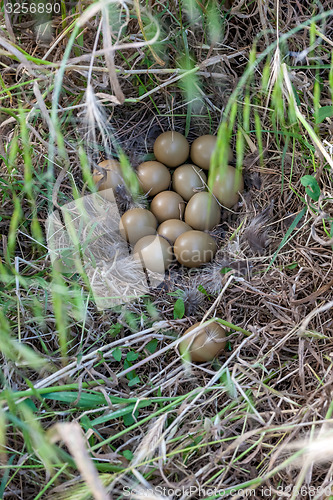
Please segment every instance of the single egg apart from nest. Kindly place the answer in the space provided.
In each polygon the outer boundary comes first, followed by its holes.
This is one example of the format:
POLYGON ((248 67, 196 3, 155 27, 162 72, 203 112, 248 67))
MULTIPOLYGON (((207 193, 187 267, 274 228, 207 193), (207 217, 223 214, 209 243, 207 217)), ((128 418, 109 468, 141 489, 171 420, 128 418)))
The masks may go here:
POLYGON ((140 260, 144 268, 153 272, 164 273, 171 263, 173 259, 172 256, 172 247, 164 238, 158 235, 154 236, 149 235, 142 238, 135 244, 133 251, 133 256, 136 260, 140 260))
POLYGON ((210 192, 202 192, 200 193, 196 193, 188 202, 185 212, 185 222, 195 229, 203 231, 206 230, 210 230, 220 222, 221 216, 221 212, 220 207, 210 192))
POLYGON ((238 202, 239 198, 238 192, 242 192, 244 188, 244 185, 242 173, 229 165, 222 171, 217 173, 214 181, 213 188, 212 192, 223 206, 230 208, 234 206, 238 202))
POLYGON ((157 233, 161 236, 165 237, 172 245, 178 237, 185 232, 192 230, 190 226, 184 222, 178 219, 170 219, 161 223, 158 228, 157 233))
POLYGON ((186 161, 189 155, 189 144, 187 140, 183 135, 178 132, 174 131, 169 131, 159 135, 154 144, 154 154, 157 160, 165 165, 169 167, 175 167, 180 165, 186 161))
POLYGON ((195 165, 190 164, 186 164, 177 168, 174 172, 172 179, 172 184, 173 190, 182 196, 184 200, 189 201, 192 196, 196 193, 196 190, 204 190, 207 178, 203 170, 195 165))
POLYGON ((157 161, 147 161, 140 164, 137 169, 137 175, 141 186, 145 194, 148 194, 149 196, 153 196, 163 191, 168 189, 171 179, 171 175, 167 167, 161 163, 157 161))
MULTIPOLYGON (((204 135, 199 137, 192 143, 191 150, 191 158, 194 163, 203 169, 208 170, 210 166, 211 157, 214 150, 216 146, 217 137, 212 135, 204 135)), ((232 151, 229 148, 228 157, 229 161, 232 161, 233 157, 232 151)))
POLYGON ((199 267, 203 264, 211 261, 216 253, 217 247, 215 240, 208 234, 204 232, 195 230, 191 230, 180 235, 176 240, 174 244, 174 253, 179 263, 189 268, 199 267))
POLYGON ((157 220, 155 216, 148 210, 141 208, 135 208, 129 210, 124 213, 120 220, 119 229, 121 236, 125 239, 132 245, 145 236, 150 235, 155 235, 157 226, 157 220))
MULTIPOLYGON (((181 341, 179 345, 179 352, 186 357, 188 355, 193 362, 200 362, 211 361, 220 353, 224 350, 226 343, 226 333, 224 328, 217 322, 213 322, 208 325, 201 328, 197 333, 194 333, 187 338, 181 341)), ((184 336, 201 325, 198 322, 184 332, 184 336)))
POLYGON ((119 162, 115 160, 105 160, 98 164, 98 166, 106 170, 106 176, 103 180, 103 174, 99 170, 95 169, 92 175, 93 182, 98 186, 98 190, 100 195, 106 199, 110 199, 110 201, 114 201, 114 197, 110 195, 106 192, 104 193, 102 192, 111 188, 115 191, 118 185, 121 186, 126 186, 126 185, 122 176, 121 168, 119 162))
POLYGON ((166 220, 171 219, 182 219, 183 217, 185 207, 185 203, 183 199, 179 194, 172 191, 163 191, 154 197, 151 203, 150 209, 160 223, 166 220))

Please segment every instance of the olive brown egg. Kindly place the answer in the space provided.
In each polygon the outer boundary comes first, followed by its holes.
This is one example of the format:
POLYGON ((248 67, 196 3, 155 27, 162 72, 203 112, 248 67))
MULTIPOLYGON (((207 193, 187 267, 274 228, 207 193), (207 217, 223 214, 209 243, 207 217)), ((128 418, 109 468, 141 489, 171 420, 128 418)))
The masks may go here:
POLYGON ((174 244, 174 253, 178 262, 186 267, 191 268, 199 267, 203 264, 211 261, 216 253, 217 247, 216 243, 213 237, 203 231, 191 230, 180 235, 176 240, 174 244))
POLYGON ((157 226, 157 220, 155 216, 148 210, 141 208, 134 208, 129 210, 124 213, 120 220, 119 226, 119 230, 122 237, 128 241, 133 246, 137 241, 145 236, 150 235, 155 235, 157 226))
POLYGON ((197 190, 204 190, 207 178, 203 170, 195 165, 189 164, 185 164, 180 166, 174 171, 172 179, 172 184, 173 190, 182 196, 184 200, 188 201, 195 194, 197 190))
MULTIPOLYGON (((181 355, 189 356, 190 360, 194 362, 204 362, 213 360, 215 357, 223 351, 226 345, 226 330, 217 322, 215 321, 205 326, 201 326, 199 330, 180 342, 179 349, 181 355)), ((200 322, 198 322, 184 332, 184 336, 196 328, 200 326, 200 322)))
POLYGON ((217 174, 214 179, 213 188, 212 192, 223 206, 230 208, 234 206, 238 202, 239 198, 239 194, 238 193, 243 191, 244 187, 243 177, 241 172, 237 170, 233 167, 229 165, 225 168, 220 170, 217 174))
POLYGON ((172 249, 171 245, 167 241, 166 239, 158 235, 149 235, 138 240, 133 249, 133 255, 136 260, 140 260, 144 268, 154 272, 163 273, 169 266, 173 260, 172 249))
POLYGON ((169 170, 166 166, 161 163, 157 161, 147 161, 140 164, 137 169, 137 175, 141 186, 144 192, 150 196, 154 196, 160 192, 168 189, 171 179, 171 175, 169 170))
MULTIPOLYGON (((123 186, 125 185, 124 178, 123 180, 120 164, 118 161, 112 159, 110 160, 105 160, 97 165, 106 171, 106 177, 103 178, 103 173, 96 169, 94 171, 92 175, 93 182, 98 186, 98 191, 103 191, 112 188, 114 191, 118 185, 123 186)), ((104 197, 105 193, 99 193, 104 197)))
POLYGON ((150 209, 157 219, 159 223, 169 219, 182 219, 183 217, 185 207, 185 203, 183 199, 179 194, 172 191, 163 191, 154 197, 151 203, 150 209))
MULTIPOLYGON (((199 137, 192 143, 191 148, 191 158, 194 163, 203 169, 208 170, 210 166, 211 157, 214 150, 216 146, 217 140, 216 136, 207 134, 199 137)), ((230 148, 228 152, 228 157, 229 161, 232 161, 233 156, 230 148)))
POLYGON ((221 216, 221 212, 220 207, 213 196, 208 192, 201 192, 195 194, 188 202, 185 212, 185 222, 190 225, 193 229, 202 230, 210 230, 220 222, 221 216))
POLYGON ((157 233, 165 238, 172 244, 173 244, 178 237, 185 232, 192 230, 190 226, 184 222, 178 219, 170 219, 161 223, 158 228, 157 233))
POLYGON ((185 136, 175 131, 167 131, 158 136, 154 144, 154 154, 157 160, 165 165, 169 167, 176 167, 184 163, 187 159, 189 155, 189 144, 185 136))

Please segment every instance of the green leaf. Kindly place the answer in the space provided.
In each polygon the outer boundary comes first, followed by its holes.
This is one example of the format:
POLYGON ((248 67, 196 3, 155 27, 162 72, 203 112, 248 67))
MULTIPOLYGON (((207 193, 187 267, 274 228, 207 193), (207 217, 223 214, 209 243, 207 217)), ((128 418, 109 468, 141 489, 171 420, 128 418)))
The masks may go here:
POLYGON ((141 382, 139 376, 136 376, 128 382, 128 386, 131 387, 135 385, 140 383, 141 382))
POLYGON ((174 319, 180 319, 184 317, 185 311, 185 307, 183 299, 178 298, 174 305, 174 319))
POLYGON ((299 96, 295 87, 291 82, 291 84, 292 88, 295 99, 298 106, 301 106, 301 102, 299 96))
POLYGON ((91 421, 91 426, 95 427, 96 426, 104 423, 110 420, 116 419, 122 417, 124 417, 127 413, 131 414, 135 406, 136 405, 128 405, 127 407, 116 410, 100 417, 98 417, 91 421))
MULTIPOLYGON (((135 420, 132 415, 133 414, 127 414, 123 416, 124 425, 127 427, 128 427, 134 424, 135 422, 135 420)), ((136 410, 134 413, 135 418, 137 418, 139 414, 140 413, 136 410)))
POLYGON ((46 360, 45 360, 31 348, 23 342, 20 342, 11 335, 11 327, 2 309, 0 309, 0 322, 1 326, 0 333, 0 352, 6 357, 19 365, 23 364, 38 369, 46 365, 46 360))
POLYGON ((140 354, 132 351, 129 351, 126 356, 126 359, 129 361, 135 361, 138 357, 139 355, 140 354))
MULTIPOLYGON (((101 405, 106 405, 107 403, 103 394, 95 394, 82 391, 80 394, 80 399, 75 405, 76 408, 95 408, 101 405)), ((69 404, 71 404, 77 401, 79 394, 77 391, 61 391, 57 392, 53 392, 40 394, 41 398, 49 399, 69 404)), ((127 404, 137 400, 134 398, 122 398, 115 396, 110 396, 111 402, 115 404, 127 404)))
POLYGON ((7 462, 7 467, 3 473, 3 478, 0 485, 0 497, 1 499, 4 498, 3 495, 5 491, 6 487, 9 477, 9 473, 11 472, 11 468, 8 466, 12 465, 13 462, 16 457, 16 454, 14 454, 10 456, 7 462))
POLYGON ((232 271, 232 268, 228 267, 223 267, 221 270, 221 274, 225 275, 226 274, 230 271, 232 271))
POLYGON ((318 201, 320 194, 320 188, 317 181, 313 176, 309 175, 305 175, 300 179, 303 186, 305 186, 305 190, 312 200, 317 201, 318 201))
POLYGON ((114 337, 118 335, 121 331, 123 327, 121 324, 117 323, 117 324, 112 325, 108 332, 112 337, 114 337))
POLYGON ((285 266, 286 268, 287 269, 292 270, 294 269, 299 265, 298 262, 294 262, 289 265, 285 266))
POLYGON ((112 351, 112 355, 116 361, 120 362, 122 357, 122 354, 121 349, 117 347, 117 348, 112 351))
POLYGON ((133 453, 129 450, 124 450, 122 454, 123 454, 123 455, 127 460, 131 461, 133 457, 133 453))
POLYGON ((157 339, 153 339, 146 345, 146 349, 152 354, 156 351, 158 343, 158 341, 157 339))
POLYGON ((331 117, 333 116, 333 106, 322 106, 322 107, 318 109, 315 122, 317 124, 322 123, 326 118, 331 117))
POLYGON ((87 431, 92 428, 91 423, 89 417, 87 415, 83 415, 80 419, 81 426, 82 426, 85 431, 87 431))
POLYGON ((35 404, 32 400, 28 399, 26 399, 17 405, 19 408, 22 405, 24 405, 30 409, 31 411, 36 413, 38 410, 35 404))
POLYGON ((291 225, 288 229, 280 244, 278 248, 275 252, 270 262, 267 270, 269 270, 273 264, 277 256, 280 251, 288 241, 292 238, 291 233, 293 232, 297 225, 306 213, 306 208, 304 207, 298 214, 293 221, 291 225))
MULTIPOLYGON (((95 408, 100 405, 105 405, 106 401, 104 396, 96 394, 97 395, 81 392, 79 400, 75 405, 75 407, 80 408, 95 408)), ((68 404, 72 404, 77 401, 79 394, 77 391, 71 391, 69 392, 58 392, 42 394, 41 396, 44 398, 49 399, 68 404)))
POLYGON ((197 289, 198 289, 198 291, 202 293, 207 297, 210 299, 210 296, 206 290, 203 286, 203 285, 200 284, 197 289))
POLYGON ((226 389, 230 397, 233 399, 237 397, 237 390, 235 385, 232 379, 229 369, 226 367, 222 372, 220 378, 220 380, 222 384, 226 389))
MULTIPOLYGON (((131 417, 131 415, 134 408, 141 408, 149 406, 152 403, 148 400, 144 401, 141 401, 135 405, 136 404, 131 404, 123 408, 116 410, 105 415, 105 414, 91 421, 91 426, 94 426, 105 423, 111 420, 121 417, 126 417, 129 413, 131 417)), ((138 415, 138 411, 136 410, 134 415, 138 415)))
MULTIPOLYGON (((126 378, 129 380, 131 380, 136 377, 136 373, 135 370, 131 370, 133 371, 129 371, 126 375, 126 378)), ((125 370, 131 367, 132 367, 132 363, 127 359, 125 359, 124 364, 124 368, 125 370)))

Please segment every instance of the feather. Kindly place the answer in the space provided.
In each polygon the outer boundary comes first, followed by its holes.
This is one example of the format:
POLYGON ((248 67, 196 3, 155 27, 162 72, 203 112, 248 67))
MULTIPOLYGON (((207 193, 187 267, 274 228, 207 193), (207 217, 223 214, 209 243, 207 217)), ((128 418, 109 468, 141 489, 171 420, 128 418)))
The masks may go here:
POLYGON ((248 243, 251 249, 255 253, 264 254, 265 250, 269 245, 271 241, 267 231, 266 226, 272 216, 274 200, 273 199, 269 206, 255 217, 245 231, 244 236, 248 243))

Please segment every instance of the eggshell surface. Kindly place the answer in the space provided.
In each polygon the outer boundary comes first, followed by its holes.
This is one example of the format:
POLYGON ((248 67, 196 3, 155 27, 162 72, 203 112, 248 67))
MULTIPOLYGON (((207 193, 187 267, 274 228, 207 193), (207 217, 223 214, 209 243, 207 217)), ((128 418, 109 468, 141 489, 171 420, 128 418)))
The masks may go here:
POLYGON ((140 164, 137 169, 137 175, 141 186, 144 192, 151 196, 155 195, 162 191, 167 190, 170 184, 171 178, 170 172, 166 166, 159 162, 155 161, 148 161, 140 164))
POLYGON ((133 251, 133 255, 135 259, 140 260, 144 268, 154 272, 163 273, 168 268, 172 261, 172 248, 168 242, 165 239, 158 235, 155 236, 149 235, 140 239, 135 245, 133 251))
POLYGON ((161 223, 157 231, 158 234, 164 237, 173 244, 178 237, 185 232, 192 230, 190 226, 184 222, 178 219, 170 219, 161 223))
POLYGON ((119 226, 119 230, 122 237, 128 241, 133 246, 137 241, 145 236, 150 235, 156 235, 157 222, 156 217, 148 210, 141 208, 135 208, 129 210, 124 213, 120 220, 119 226))
POLYGON ((216 146, 217 137, 212 135, 204 135, 199 137, 192 143, 191 150, 191 158, 194 163, 203 169, 208 170, 210 165, 211 156, 216 146))
POLYGON ((186 164, 178 167, 174 172, 172 179, 172 189, 182 196, 184 200, 188 201, 196 192, 196 190, 204 190, 207 179, 206 175, 203 170, 195 165, 190 164, 186 164))
POLYGON ((222 171, 218 172, 214 180, 212 192, 223 206, 230 208, 234 206, 238 202, 239 198, 238 192, 242 192, 244 188, 243 176, 242 176, 241 172, 237 172, 235 168, 229 165, 222 171))
POLYGON ((211 261, 216 253, 217 247, 215 240, 208 234, 204 232, 195 230, 191 230, 180 235, 176 240, 174 244, 174 253, 178 262, 186 267, 191 268, 198 267, 203 264, 211 261))
MULTIPOLYGON (((205 170, 209 170, 212 154, 216 147, 217 140, 217 136, 207 134, 199 137, 192 143, 191 150, 191 158, 194 163, 205 170)), ((232 162, 233 156, 231 149, 230 148, 228 151, 228 160, 232 162)))
POLYGON ((114 189, 119 185, 125 185, 122 175, 120 164, 117 160, 105 160, 98 164, 98 165, 106 170, 106 177, 103 179, 103 173, 96 169, 94 171, 92 177, 95 184, 98 184, 98 189, 100 191, 111 188, 114 189), (102 180, 104 180, 99 184, 98 183, 102 180))
POLYGON ((188 202, 185 212, 185 222, 195 229, 203 231, 206 230, 210 230, 220 222, 221 216, 221 211, 218 204, 210 192, 202 192, 200 193, 196 193, 188 202))
POLYGON ((169 219, 182 219, 184 213, 185 207, 185 203, 183 199, 179 194, 172 191, 163 191, 154 197, 151 203, 150 209, 157 219, 159 223, 163 222, 169 219))
MULTIPOLYGON (((213 322, 208 325, 203 327, 196 333, 194 333, 179 343, 179 350, 182 355, 187 352, 192 362, 203 362, 212 360, 225 349, 226 341, 226 333, 224 328, 217 322, 213 322)), ((201 325, 199 322, 185 331, 184 335, 188 333, 201 325)))
POLYGON ((157 160, 165 165, 171 167, 175 167, 180 165, 184 163, 188 158, 190 149, 189 144, 187 140, 183 135, 178 132, 174 131, 169 131, 163 133, 159 135, 154 144, 154 154, 157 160))

